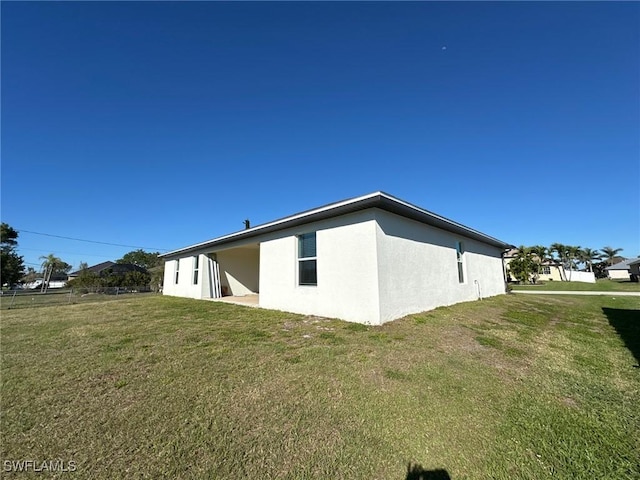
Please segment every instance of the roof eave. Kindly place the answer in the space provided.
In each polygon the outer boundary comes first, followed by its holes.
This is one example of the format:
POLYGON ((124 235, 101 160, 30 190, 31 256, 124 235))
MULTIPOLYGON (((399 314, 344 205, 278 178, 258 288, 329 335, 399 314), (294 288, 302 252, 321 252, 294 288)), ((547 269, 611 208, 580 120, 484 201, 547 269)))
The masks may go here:
POLYGON ((506 249, 514 246, 511 245, 411 204, 380 191, 365 196, 334 203, 277 220, 187 247, 162 254, 160 257, 165 258, 209 248, 217 247, 235 241, 249 239, 257 236, 306 224, 352 213, 370 208, 377 208, 458 234, 484 242, 499 248, 506 249))

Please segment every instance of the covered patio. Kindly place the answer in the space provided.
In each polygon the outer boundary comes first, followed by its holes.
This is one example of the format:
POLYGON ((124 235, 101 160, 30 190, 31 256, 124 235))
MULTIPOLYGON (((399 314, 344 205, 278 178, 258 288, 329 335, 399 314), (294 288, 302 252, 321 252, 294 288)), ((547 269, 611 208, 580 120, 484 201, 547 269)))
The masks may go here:
POLYGON ((238 296, 226 296, 214 299, 210 299, 213 301, 251 307, 259 307, 259 294, 248 294, 250 295, 238 296))
POLYGON ((258 305, 259 280, 260 244, 256 243, 233 248, 221 250, 207 254, 210 261, 209 276, 210 293, 209 298, 247 305, 258 305))

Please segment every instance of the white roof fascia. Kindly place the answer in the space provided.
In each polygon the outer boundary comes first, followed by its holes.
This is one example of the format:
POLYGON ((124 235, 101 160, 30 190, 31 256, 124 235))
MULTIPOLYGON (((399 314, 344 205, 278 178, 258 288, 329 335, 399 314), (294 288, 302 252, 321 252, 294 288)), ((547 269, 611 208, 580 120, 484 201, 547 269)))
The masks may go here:
POLYGON ((270 222, 175 250, 160 255, 160 257, 170 257, 186 252, 193 251, 256 236, 262 233, 272 232, 293 226, 327 218, 336 217, 348 213, 369 208, 378 208, 450 231, 456 232, 505 249, 513 246, 492 237, 392 196, 381 191, 377 191, 369 194, 333 203, 320 207, 302 212, 270 222))
POLYGON ((376 192, 371 194, 334 203, 321 207, 301 212, 296 214, 243 230, 212 239, 203 242, 179 249, 174 250, 160 255, 160 257, 171 256, 184 251, 197 249, 211 244, 243 237, 248 236, 252 233, 256 233, 289 221, 297 220, 332 209, 376 196, 380 192, 376 192))

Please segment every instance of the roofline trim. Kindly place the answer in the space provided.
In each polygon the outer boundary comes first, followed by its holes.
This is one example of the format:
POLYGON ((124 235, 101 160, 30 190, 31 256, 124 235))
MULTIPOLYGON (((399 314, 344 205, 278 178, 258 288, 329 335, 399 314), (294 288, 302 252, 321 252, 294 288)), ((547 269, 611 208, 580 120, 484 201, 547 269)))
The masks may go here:
POLYGON ((429 211, 421 208, 381 191, 377 191, 369 194, 336 202, 275 220, 270 222, 178 249, 158 255, 162 258, 172 257, 180 254, 220 245, 288 228, 371 208, 378 208, 427 224, 469 237, 505 249, 513 246, 487 235, 429 211))

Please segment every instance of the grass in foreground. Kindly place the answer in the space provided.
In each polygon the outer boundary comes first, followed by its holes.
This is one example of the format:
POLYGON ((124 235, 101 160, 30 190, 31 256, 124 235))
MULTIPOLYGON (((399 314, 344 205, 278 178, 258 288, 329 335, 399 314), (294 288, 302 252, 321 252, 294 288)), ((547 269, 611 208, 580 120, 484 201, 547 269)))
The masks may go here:
POLYGON ((535 285, 510 285, 515 290, 535 290, 562 291, 621 291, 640 292, 640 283, 628 281, 618 281, 607 279, 597 279, 595 284, 591 283, 558 281, 551 281, 542 283, 535 285))
MULTIPOLYGON (((444 308, 375 327, 210 302, 164 297, 137 298, 123 301, 2 312, 2 443, 1 460, 73 460, 78 466, 73 478, 324 478, 405 479, 409 462, 420 463, 425 470, 445 469, 453 480, 491 478, 631 479, 640 477, 640 390, 638 306, 637 298, 571 297, 518 297, 511 295, 444 308)), ((42 478, 42 474, 20 474, 20 478, 42 478)))

